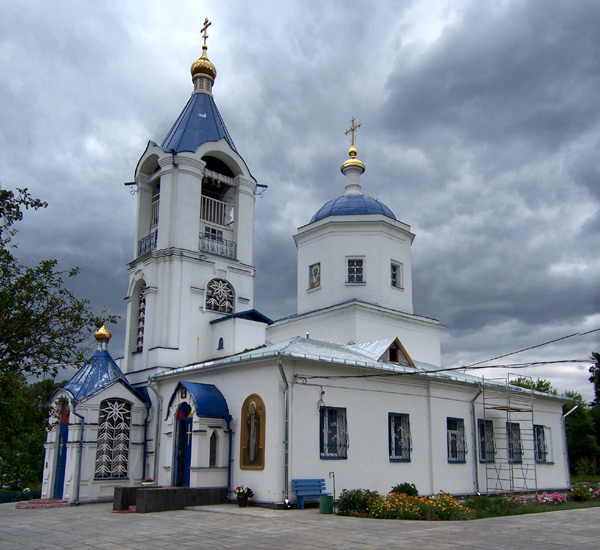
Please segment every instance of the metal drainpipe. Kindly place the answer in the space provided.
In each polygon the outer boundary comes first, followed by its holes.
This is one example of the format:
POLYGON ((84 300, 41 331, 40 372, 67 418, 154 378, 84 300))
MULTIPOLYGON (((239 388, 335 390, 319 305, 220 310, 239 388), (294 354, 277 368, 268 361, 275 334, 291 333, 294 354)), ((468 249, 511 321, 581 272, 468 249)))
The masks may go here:
POLYGON ((474 461, 474 477, 476 493, 479 494, 480 491, 478 473, 478 468, 477 451, 478 447, 477 443, 477 426, 475 410, 475 402, 482 393, 482 389, 483 388, 479 387, 479 391, 471 401, 471 409, 473 432, 473 451, 475 455, 473 459, 474 461))
POLYGON ((154 377, 151 376, 147 378, 149 388, 155 393, 158 401, 157 406, 158 407, 156 421, 154 460, 154 476, 153 478, 155 482, 158 482, 158 473, 159 451, 160 441, 159 437, 160 431, 159 431, 161 419, 162 407, 162 398, 156 388, 153 384, 154 377))
POLYGON ((565 458, 565 461, 569 483, 569 487, 571 485, 570 462, 568 450, 568 445, 566 419, 569 415, 579 408, 579 404, 578 404, 566 413, 562 415, 562 426, 564 438, 564 449, 563 453, 565 458))
POLYGON ((281 358, 277 357, 277 363, 284 386, 285 419, 284 424, 284 500, 289 502, 289 487, 288 489, 289 481, 289 386, 282 365, 281 358))
POLYGON ((79 504, 80 483, 82 456, 83 442, 84 428, 85 420, 83 416, 76 412, 74 407, 72 412, 76 416, 81 419, 81 429, 79 441, 79 450, 77 464, 77 478, 75 498, 73 502, 74 506, 79 504))

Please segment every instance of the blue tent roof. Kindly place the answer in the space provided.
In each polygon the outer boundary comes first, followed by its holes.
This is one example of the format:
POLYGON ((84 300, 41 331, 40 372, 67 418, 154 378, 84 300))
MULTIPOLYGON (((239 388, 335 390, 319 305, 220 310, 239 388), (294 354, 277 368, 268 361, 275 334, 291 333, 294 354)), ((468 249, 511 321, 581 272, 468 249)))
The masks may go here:
POLYGON ((97 350, 92 357, 91 362, 77 372, 68 382, 63 388, 67 390, 71 393, 76 401, 81 401, 106 388, 118 381, 122 383, 129 389, 140 397, 143 401, 147 402, 146 397, 142 394, 138 393, 129 383, 107 350, 97 350))
POLYGON ((310 221, 312 223, 330 216, 354 215, 375 214, 381 214, 392 219, 397 220, 392 211, 384 204, 373 198, 363 195, 343 195, 326 203, 316 212, 310 221))
POLYGON ((185 151, 194 153, 201 144, 210 141, 218 141, 224 137, 231 148, 237 152, 233 141, 226 128, 212 96, 205 93, 194 93, 163 141, 160 147, 165 151, 173 151, 177 153, 185 151))
POLYGON ((185 388, 191 397, 198 417, 205 418, 221 418, 227 420, 231 420, 226 400, 217 387, 211 384, 207 384, 187 382, 179 382, 172 395, 167 408, 167 419, 168 417, 170 408, 174 399, 178 393, 181 387, 185 388))

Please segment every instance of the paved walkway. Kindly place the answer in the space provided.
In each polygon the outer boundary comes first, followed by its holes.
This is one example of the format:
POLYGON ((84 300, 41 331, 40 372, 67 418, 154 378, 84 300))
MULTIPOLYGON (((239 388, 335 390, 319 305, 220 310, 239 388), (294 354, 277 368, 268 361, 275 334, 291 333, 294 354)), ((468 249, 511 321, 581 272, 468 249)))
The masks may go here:
POLYGON ((243 509, 230 505, 191 508, 181 511, 146 514, 126 514, 112 513, 112 504, 104 503, 65 508, 29 510, 16 510, 14 504, 0 504, 0 549, 5 550, 35 549, 39 550, 76 549, 105 550, 192 549, 201 550, 224 549, 283 550, 408 548, 413 549, 469 549, 504 550, 541 548, 548 550, 571 548, 597 550, 600 546, 600 508, 565 511, 473 521, 449 522, 434 522, 370 520, 319 514, 318 509, 276 511, 251 507, 243 509))

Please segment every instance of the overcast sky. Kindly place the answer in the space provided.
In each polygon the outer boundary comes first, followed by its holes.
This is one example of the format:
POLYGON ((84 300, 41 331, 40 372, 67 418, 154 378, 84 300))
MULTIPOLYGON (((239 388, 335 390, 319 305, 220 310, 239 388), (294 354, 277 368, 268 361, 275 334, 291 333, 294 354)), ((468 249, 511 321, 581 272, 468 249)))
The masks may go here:
MULTIPOLYGON (((73 289, 100 313, 103 304, 122 317, 110 346, 114 357, 122 355, 127 281, 126 263, 133 258, 136 197, 126 187, 149 138, 160 143, 189 98, 192 88, 189 66, 201 53, 200 26, 209 17, 209 57, 218 70, 213 95, 237 148, 258 182, 270 187, 256 203, 255 262, 257 269, 255 307, 273 319, 296 312, 296 249, 291 235, 326 201, 344 193, 344 176, 338 171, 350 145, 343 133, 353 115, 363 123, 357 138, 358 155, 368 169, 362 178, 363 192, 384 202, 417 234, 413 247, 414 307, 417 314, 435 318, 447 326, 441 346, 444 367, 466 365, 560 337, 600 328, 600 2, 594 1, 340 1, 152 1, 0 0, 0 184, 5 188, 25 187, 50 204, 44 212, 28 214, 18 233, 19 257, 29 264, 43 258, 57 258, 63 267, 80 266, 82 271, 73 289)), ((600 348, 599 332, 569 339, 495 362, 584 359, 600 348)), ((539 367, 527 374, 550 379, 560 391, 572 389, 594 398, 585 363, 539 367)), ((506 376, 505 371, 491 371, 485 376, 506 376)))

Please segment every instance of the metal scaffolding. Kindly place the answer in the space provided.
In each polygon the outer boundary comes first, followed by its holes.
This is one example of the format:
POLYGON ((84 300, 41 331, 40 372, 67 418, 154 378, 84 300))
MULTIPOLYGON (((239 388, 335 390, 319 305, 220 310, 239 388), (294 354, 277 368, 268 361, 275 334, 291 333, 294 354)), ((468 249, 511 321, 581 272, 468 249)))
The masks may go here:
POLYGON ((483 424, 478 424, 479 441, 484 450, 480 455, 480 461, 485 463, 487 493, 501 493, 532 492, 537 490, 536 458, 534 428, 533 390, 517 387, 511 384, 518 376, 510 375, 501 379, 486 379, 494 385, 484 384, 482 392, 483 412, 483 424))

